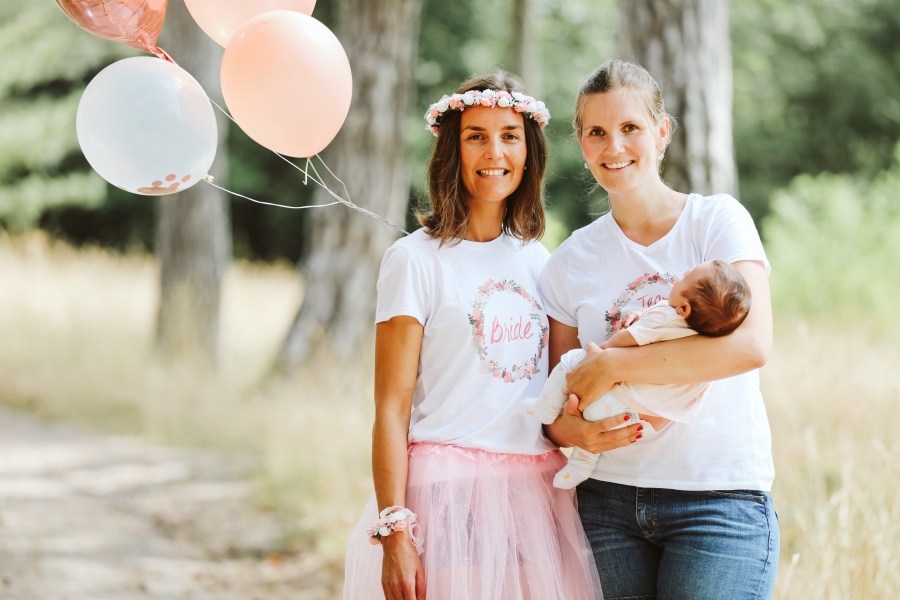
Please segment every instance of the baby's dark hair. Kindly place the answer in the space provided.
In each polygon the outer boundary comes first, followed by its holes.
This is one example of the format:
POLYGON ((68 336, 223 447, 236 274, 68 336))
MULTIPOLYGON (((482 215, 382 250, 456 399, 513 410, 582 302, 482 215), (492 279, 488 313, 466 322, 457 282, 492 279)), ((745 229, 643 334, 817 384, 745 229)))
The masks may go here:
POLYGON ((731 333, 740 326, 749 312, 751 304, 751 292, 745 279, 734 266, 724 261, 713 260, 714 273, 702 279, 691 289, 683 292, 690 305, 691 309, 686 321, 691 328, 701 335, 712 337, 721 337, 731 333))

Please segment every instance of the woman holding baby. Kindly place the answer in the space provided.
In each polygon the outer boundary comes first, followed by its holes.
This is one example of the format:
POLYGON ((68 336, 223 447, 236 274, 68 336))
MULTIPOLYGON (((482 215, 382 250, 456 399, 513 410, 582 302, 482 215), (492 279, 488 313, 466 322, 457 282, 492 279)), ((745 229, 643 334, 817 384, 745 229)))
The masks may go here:
POLYGON ((587 166, 610 197, 613 211, 571 236, 550 259, 537 241, 545 227, 541 191, 548 150, 541 129, 549 117, 542 103, 523 94, 522 83, 502 72, 474 78, 429 108, 426 118, 437 139, 428 172, 433 211, 420 216, 424 228, 397 242, 385 255, 378 284, 373 472, 376 488, 348 548, 344 598, 354 599, 540 600, 765 598, 770 595, 778 556, 778 526, 768 493, 773 477, 769 432, 756 371, 766 361, 772 340, 766 258, 749 214, 731 197, 678 194, 661 181, 658 169, 672 130, 657 85, 642 67, 610 60, 591 74, 579 93, 575 127, 587 166), (694 286, 671 287, 694 266, 702 275, 709 260, 737 271, 753 302, 727 334, 660 337, 674 341, 641 345, 637 333, 616 337, 625 342, 601 347, 645 309, 688 318, 694 286), (615 415, 587 422, 581 411, 621 382, 709 387, 686 418, 615 415), (544 427, 527 409, 564 353, 584 347, 586 353, 567 375, 569 396, 560 417, 544 427), (577 487, 578 518, 573 491, 552 481, 567 464, 557 445, 600 454, 588 479, 577 487))
POLYGON ((590 75, 579 90, 574 127, 587 167, 609 195, 612 211, 574 234, 551 256, 538 283, 550 322, 550 367, 567 351, 583 347, 588 355, 568 375, 569 402, 561 417, 546 429, 549 437, 563 447, 577 446, 591 453, 601 450, 603 427, 583 420, 580 412, 619 382, 687 385, 712 381, 704 401, 690 423, 671 422, 654 437, 601 455, 590 478, 577 487, 579 511, 595 557, 606 599, 681 599, 685 600, 763 598, 771 596, 779 553, 779 528, 769 493, 774 476, 769 426, 759 387, 759 368, 767 361, 772 342, 772 319, 767 278, 769 267, 759 236, 747 211, 735 199, 723 194, 707 197, 670 190, 660 178, 659 167, 673 129, 657 84, 642 67, 614 59, 603 64, 590 75), (674 279, 710 259, 730 263, 743 276, 752 296, 752 308, 734 332, 721 338, 701 335, 636 347, 601 349, 597 346, 618 332, 625 314, 669 297, 674 279))

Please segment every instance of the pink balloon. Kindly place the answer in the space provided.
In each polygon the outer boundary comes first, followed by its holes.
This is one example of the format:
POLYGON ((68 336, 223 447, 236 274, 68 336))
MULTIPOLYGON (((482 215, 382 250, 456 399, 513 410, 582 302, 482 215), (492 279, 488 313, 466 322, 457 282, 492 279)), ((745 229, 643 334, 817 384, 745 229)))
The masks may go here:
POLYGON ((56 0, 57 4, 69 18, 82 28, 99 37, 127 45, 154 54, 171 62, 165 52, 155 45, 163 24, 167 7, 167 0, 56 0))
POLYGON ((317 0, 185 0, 186 6, 194 19, 204 32, 220 45, 225 47, 238 29, 251 19, 263 13, 278 10, 289 10, 311 15, 317 0))
POLYGON ((250 137, 265 147, 291 157, 311 157, 327 146, 339 131, 348 113, 352 92, 352 77, 349 62, 341 44, 330 30, 314 18, 293 11, 272 11, 255 17, 240 28, 226 48, 221 66, 221 85, 224 98, 234 120, 250 137))

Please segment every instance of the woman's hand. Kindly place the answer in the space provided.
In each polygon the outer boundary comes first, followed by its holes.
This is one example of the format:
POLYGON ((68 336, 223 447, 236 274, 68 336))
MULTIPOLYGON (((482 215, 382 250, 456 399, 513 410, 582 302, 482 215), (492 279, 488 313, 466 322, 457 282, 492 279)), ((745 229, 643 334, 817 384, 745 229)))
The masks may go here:
POLYGON ((593 343, 588 343, 585 347, 587 355, 574 369, 568 372, 566 378, 568 391, 579 397, 578 410, 582 412, 591 404, 613 388, 618 382, 613 373, 608 360, 609 353, 615 351, 610 349, 604 350, 593 343))
POLYGON ((586 421, 578 409, 578 398, 573 394, 569 398, 560 417, 552 424, 545 427, 548 436, 553 442, 562 447, 568 447, 577 446, 590 453, 599 453, 615 449, 633 443, 642 437, 643 426, 638 424, 610 431, 613 428, 629 421, 628 415, 623 414, 600 421, 592 422, 586 421))
POLYGON ((386 600, 425 600, 426 595, 425 576, 423 567, 420 559, 406 531, 393 533, 381 540, 384 552, 382 572, 382 585, 386 600))

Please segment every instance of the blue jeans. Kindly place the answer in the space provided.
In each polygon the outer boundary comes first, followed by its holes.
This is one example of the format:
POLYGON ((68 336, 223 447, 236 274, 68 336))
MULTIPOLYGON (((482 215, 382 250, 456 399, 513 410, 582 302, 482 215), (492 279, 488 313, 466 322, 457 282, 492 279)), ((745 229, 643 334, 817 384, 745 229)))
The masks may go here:
POLYGON ((578 505, 583 525, 593 550, 599 572, 605 600, 725 600, 768 599, 772 593, 778 561, 780 539, 777 519, 769 493, 746 490, 714 491, 685 491, 627 486, 589 479, 577 487, 578 505))

